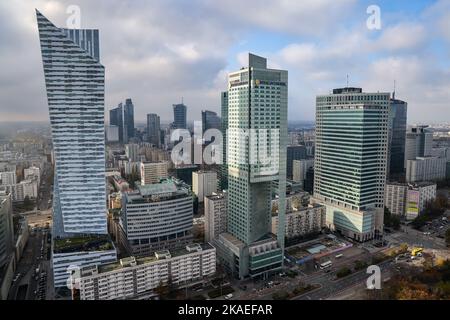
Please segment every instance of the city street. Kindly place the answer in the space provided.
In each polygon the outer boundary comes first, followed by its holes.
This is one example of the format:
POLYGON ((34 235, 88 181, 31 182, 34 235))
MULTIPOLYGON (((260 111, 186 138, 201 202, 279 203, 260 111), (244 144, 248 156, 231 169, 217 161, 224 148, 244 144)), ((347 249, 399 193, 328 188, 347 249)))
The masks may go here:
POLYGON ((18 299, 25 300, 33 300, 37 298, 35 292, 39 287, 39 281, 46 287, 47 285, 47 280, 43 283, 41 279, 43 274, 48 274, 48 270, 50 270, 48 261, 47 250, 46 232, 37 231, 34 235, 30 235, 27 245, 19 262, 17 267, 16 276, 20 274, 19 278, 12 284, 9 294, 9 299, 14 300, 18 299), (35 274, 37 268, 39 268, 39 274, 35 274), (44 248, 42 252, 40 248, 44 248))
POLYGON ((424 235, 424 232, 417 230, 407 226, 401 226, 401 230, 397 232, 390 234, 386 234, 384 238, 390 243, 395 245, 403 243, 407 243, 411 247, 415 246, 419 246, 428 249, 445 249, 446 247, 444 239, 439 238, 432 234, 430 235, 424 235))

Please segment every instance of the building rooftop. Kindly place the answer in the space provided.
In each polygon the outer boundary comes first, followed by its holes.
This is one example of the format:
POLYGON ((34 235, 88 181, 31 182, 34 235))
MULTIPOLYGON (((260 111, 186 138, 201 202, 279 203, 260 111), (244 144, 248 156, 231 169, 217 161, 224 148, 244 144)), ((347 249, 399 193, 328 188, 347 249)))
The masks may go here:
POLYGON ((362 93, 362 88, 350 87, 345 87, 343 88, 339 88, 333 89, 333 94, 337 94, 352 93, 362 93))
POLYGON ((217 200, 224 199, 226 196, 226 191, 219 193, 214 193, 210 195, 205 197, 206 198, 210 200, 217 200))
POLYGON ((82 251, 102 251, 113 250, 114 246, 109 236, 110 235, 87 235, 83 236, 73 237, 68 238, 56 239, 54 241, 53 249, 54 253, 66 253, 82 251))
POLYGON ((98 266, 98 273, 103 273, 112 271, 128 267, 145 264, 162 260, 174 258, 195 252, 210 250, 215 248, 211 244, 207 243, 203 243, 201 244, 190 244, 183 248, 171 250, 163 250, 155 252, 155 254, 151 256, 141 257, 137 258, 133 256, 122 259, 117 262, 98 266))

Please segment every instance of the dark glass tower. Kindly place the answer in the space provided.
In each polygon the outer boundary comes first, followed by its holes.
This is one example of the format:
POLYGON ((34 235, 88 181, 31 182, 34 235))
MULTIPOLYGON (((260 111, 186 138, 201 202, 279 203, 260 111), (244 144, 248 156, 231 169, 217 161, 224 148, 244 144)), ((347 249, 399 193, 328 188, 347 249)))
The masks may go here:
POLYGON ((176 129, 186 129, 187 127, 187 114, 186 116, 187 111, 187 107, 183 104, 175 104, 173 105, 174 117, 173 128, 176 129))
POLYGON ((389 145, 388 149, 389 153, 388 176, 392 179, 397 179, 404 174, 405 148, 407 123, 407 103, 401 100, 391 99, 389 117, 389 145))

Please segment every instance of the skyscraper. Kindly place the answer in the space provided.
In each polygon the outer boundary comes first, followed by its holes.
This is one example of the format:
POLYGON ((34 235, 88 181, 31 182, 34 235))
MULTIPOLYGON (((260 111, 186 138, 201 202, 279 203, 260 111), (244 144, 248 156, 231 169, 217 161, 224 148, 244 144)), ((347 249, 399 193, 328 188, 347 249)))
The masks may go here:
POLYGON ((126 142, 126 139, 124 139, 126 132, 124 129, 123 108, 122 104, 121 103, 115 108, 110 110, 110 125, 113 126, 117 126, 118 128, 119 138, 119 142, 124 143, 126 142))
POLYGON ((77 234, 107 234, 106 215, 105 154, 104 99, 104 86, 105 70, 99 59, 99 35, 98 30, 61 29, 56 27, 37 10, 37 17, 50 117, 55 157, 54 194, 54 236, 59 237, 77 234))
POLYGON ((124 130, 126 130, 126 136, 127 138, 125 142, 127 142, 135 136, 134 131, 135 128, 134 123, 134 106, 131 99, 130 98, 126 99, 125 104, 123 109, 124 115, 124 130))
POLYGON ((432 156, 432 150, 433 132, 429 131, 428 126, 413 126, 407 128, 406 137, 405 150, 404 167, 406 168, 408 160, 414 160, 418 157, 427 157, 432 156))
POLYGON ((314 182, 314 200, 325 205, 327 212, 326 222, 328 227, 358 241, 364 241, 371 239, 382 231, 388 143, 388 124, 390 97, 390 93, 363 93, 361 88, 334 89, 332 95, 321 95, 316 98, 316 140, 314 182))
POLYGON ((174 117, 173 128, 176 129, 186 129, 187 127, 187 114, 186 116, 187 111, 187 107, 183 104, 175 104, 173 105, 174 117))
POLYGON ((202 129, 203 135, 207 130, 212 129, 216 129, 220 130, 221 128, 221 120, 217 113, 212 111, 206 110, 202 112, 202 129))
POLYGON ((228 119, 228 92, 226 91, 221 93, 221 128, 223 139, 223 149, 222 147, 223 157, 220 174, 220 190, 228 190, 228 176, 227 153, 227 141, 228 119))
MULTIPOLYGON (((0 269, 8 262, 11 254, 12 254, 14 245, 14 235, 13 220, 12 203, 12 199, 11 194, 7 193, 3 191, 0 191, 0 269)), ((0 297, 2 296, 0 293, 0 297)))
POLYGON ((160 121, 160 117, 156 114, 147 114, 147 130, 148 138, 149 142, 153 144, 157 147, 160 147, 161 143, 161 136, 160 121))
POLYGON ((405 144, 406 138, 407 116, 407 103, 401 100, 395 99, 391 99, 390 103, 389 120, 389 144, 388 151, 389 157, 388 172, 388 176, 393 179, 400 177, 404 174, 405 144))
POLYGON ((287 88, 288 82, 287 71, 268 69, 266 59, 249 53, 249 66, 228 75, 228 134, 227 138, 228 160, 228 232, 220 235, 216 244, 226 268, 239 278, 264 276, 268 273, 278 270, 282 267, 284 242, 284 223, 286 176, 287 107, 287 88), (279 181, 280 220, 278 237, 269 233, 271 220, 271 185, 273 181, 279 181))

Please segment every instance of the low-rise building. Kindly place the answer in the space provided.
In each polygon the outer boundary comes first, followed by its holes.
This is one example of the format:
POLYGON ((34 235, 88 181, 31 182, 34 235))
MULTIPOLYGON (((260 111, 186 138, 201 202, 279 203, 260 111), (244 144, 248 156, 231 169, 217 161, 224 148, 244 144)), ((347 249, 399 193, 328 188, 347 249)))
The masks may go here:
MULTIPOLYGON (((325 220, 326 214, 326 210, 325 206, 315 204, 304 206, 299 201, 293 201, 287 197, 286 206, 287 204, 285 220, 285 237, 288 239, 296 238, 305 236, 309 234, 320 232, 326 225, 325 220)), ((277 233, 279 221, 278 216, 278 210, 276 209, 272 213, 272 217, 271 232, 275 234, 277 233)))
POLYGON ((415 182, 428 181, 443 181, 446 177, 446 158, 434 157, 418 157, 413 160, 407 160, 406 167, 406 181, 411 183, 415 182))
POLYGON ((138 299, 155 295, 154 289, 162 285, 182 286, 197 281, 202 281, 216 272, 216 249, 209 244, 190 244, 184 248, 176 250, 167 250, 155 252, 153 256, 138 258, 132 257, 121 259, 119 263, 88 267, 80 270, 79 281, 79 299, 84 300, 138 299))
POLYGON ((35 166, 31 166, 31 167, 24 169, 24 179, 27 180, 32 180, 36 179, 37 181, 37 185, 39 186, 40 184, 41 172, 40 168, 35 166))
POLYGON ((387 182, 385 192, 385 207, 388 208, 391 214, 399 216, 404 216, 405 212, 405 207, 408 188, 408 184, 404 183, 392 182, 387 182))
POLYGON ((141 185, 145 185, 159 183, 161 179, 165 179, 168 178, 168 161, 162 161, 160 162, 141 162, 140 172, 141 176, 141 185))
POLYGON ((385 205, 388 208, 392 214, 404 217, 408 220, 414 220, 425 208, 427 203, 435 199, 436 197, 436 190, 437 186, 436 183, 430 182, 420 182, 411 184, 394 182, 389 182, 386 184, 385 205))
POLYGON ((112 177, 112 181, 117 191, 122 192, 124 192, 128 190, 129 188, 129 183, 119 175, 115 175, 112 177))
POLYGON ((68 283, 69 277, 72 273, 81 268, 87 266, 95 266, 110 263, 117 261, 117 252, 108 235, 102 235, 94 236, 83 236, 64 239, 53 239, 52 258, 54 285, 55 288, 67 287, 70 282, 68 283))
POLYGON ((406 220, 412 220, 422 213, 428 203, 436 198, 436 184, 432 183, 422 182, 409 186, 407 193, 406 206, 406 220))

